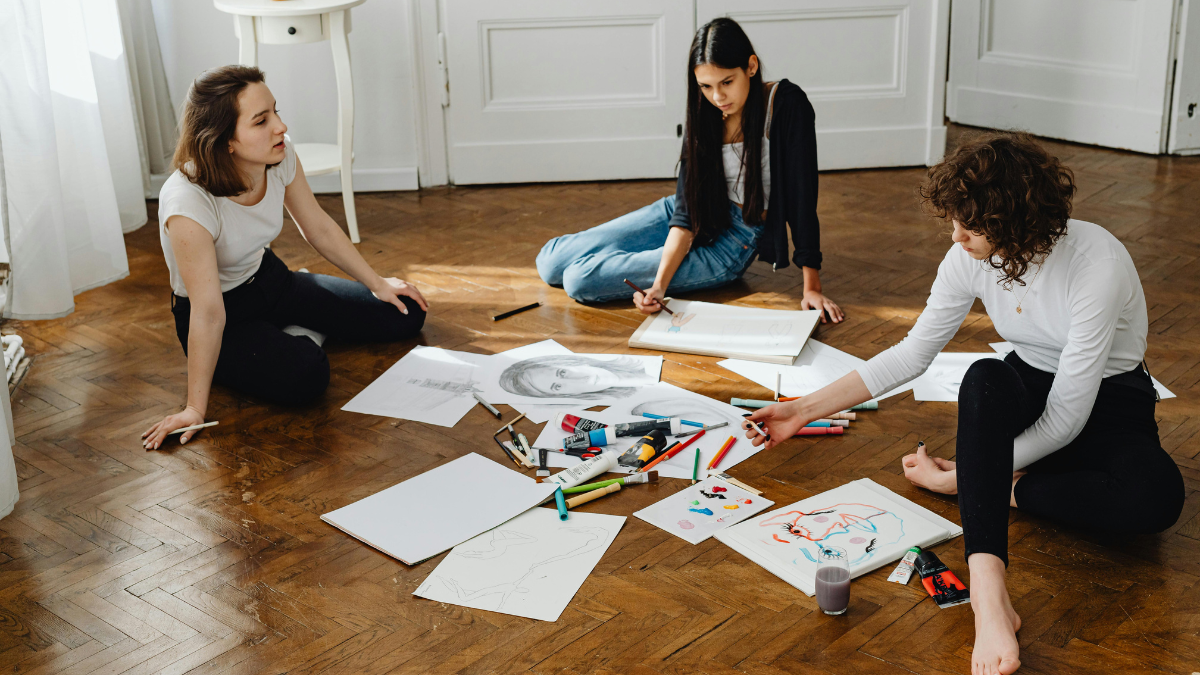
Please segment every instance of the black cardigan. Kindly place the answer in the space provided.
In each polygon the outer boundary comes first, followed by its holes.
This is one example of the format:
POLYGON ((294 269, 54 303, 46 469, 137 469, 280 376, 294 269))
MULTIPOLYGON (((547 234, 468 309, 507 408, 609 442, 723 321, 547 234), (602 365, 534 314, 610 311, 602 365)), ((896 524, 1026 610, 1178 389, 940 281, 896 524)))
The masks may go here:
MULTIPOLYGON (((814 110, 805 93, 800 87, 784 79, 779 82, 776 92, 770 134, 771 191, 763 233, 758 242, 757 257, 777 269, 788 268, 788 237, 785 225, 790 226, 795 250, 792 260, 799 266, 820 269, 822 260, 817 204, 818 182, 814 110)), ((685 159, 681 159, 677 185, 675 209, 669 226, 692 229, 685 196, 685 159)))

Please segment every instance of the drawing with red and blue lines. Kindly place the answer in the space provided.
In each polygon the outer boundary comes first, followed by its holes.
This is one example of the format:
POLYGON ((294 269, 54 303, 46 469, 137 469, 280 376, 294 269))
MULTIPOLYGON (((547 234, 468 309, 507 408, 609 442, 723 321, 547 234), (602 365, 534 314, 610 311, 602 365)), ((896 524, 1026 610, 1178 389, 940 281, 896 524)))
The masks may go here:
POLYGON ((803 559, 816 564, 818 554, 823 546, 838 546, 849 552, 849 564, 853 566, 870 559, 882 548, 898 542, 905 536, 904 519, 889 510, 863 503, 840 503, 807 511, 796 509, 785 511, 759 521, 758 525, 764 529, 762 543, 773 546, 795 546, 798 554, 792 564, 800 563, 803 559))

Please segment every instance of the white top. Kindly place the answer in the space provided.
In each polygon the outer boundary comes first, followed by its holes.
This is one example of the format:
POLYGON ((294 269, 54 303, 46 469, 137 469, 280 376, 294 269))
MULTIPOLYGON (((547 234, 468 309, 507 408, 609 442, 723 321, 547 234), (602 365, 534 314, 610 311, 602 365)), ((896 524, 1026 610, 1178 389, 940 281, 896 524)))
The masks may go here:
POLYGON ((348 9, 362 4, 366 0, 290 0, 286 2, 279 2, 275 0, 214 0, 215 9, 235 15, 268 16, 299 16, 326 13, 348 9))
POLYGON ((1056 375, 1042 416, 1015 439, 1014 471, 1066 446, 1080 433, 1090 415, 1102 378, 1134 370, 1145 356, 1148 322, 1146 304, 1137 270, 1124 246, 1106 230, 1092 223, 1070 219, 1067 234, 1061 237, 1040 267, 1031 265, 1024 278, 1027 286, 1014 285, 1010 291, 999 284, 1000 272, 972 258, 958 245, 953 246, 942 261, 924 310, 905 339, 857 369, 873 397, 920 376, 959 328, 976 298, 981 299, 1000 336, 1013 344, 1018 357, 1033 367, 1056 375), (1020 298, 1022 313, 1015 312, 1020 298))
MULTIPOLYGON (((743 169, 743 142, 722 144, 722 159, 727 186, 727 195, 729 200, 737 204, 744 204, 744 185, 745 179, 743 169)), ((762 166, 761 176, 764 193, 764 209, 769 200, 771 183, 770 162, 770 144, 769 137, 771 121, 773 110, 773 98, 779 83, 775 83, 772 87, 767 105, 768 110, 762 142, 761 161, 762 166)))
POLYGON ((179 273, 167 229, 168 220, 173 216, 183 216, 193 220, 209 231, 214 240, 221 293, 233 289, 255 274, 259 267, 265 249, 282 231, 285 189, 295 177, 297 165, 295 149, 289 136, 284 135, 285 157, 283 162, 266 170, 267 187, 264 197, 254 206, 242 206, 225 197, 216 197, 191 181, 178 170, 169 177, 160 191, 158 216, 161 244, 169 271, 172 290, 178 296, 187 297, 187 292, 179 273))

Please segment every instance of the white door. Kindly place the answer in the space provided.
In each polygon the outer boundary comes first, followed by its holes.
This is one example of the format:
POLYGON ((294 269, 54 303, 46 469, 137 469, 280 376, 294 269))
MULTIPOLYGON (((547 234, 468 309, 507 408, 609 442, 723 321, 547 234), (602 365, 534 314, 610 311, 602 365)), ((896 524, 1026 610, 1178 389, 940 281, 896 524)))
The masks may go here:
POLYGON ((767 80, 788 79, 805 90, 815 109, 819 166, 821 170, 933 164, 942 158, 946 135, 943 107, 949 22, 949 0, 803 0, 697 0, 697 24, 728 15, 744 27, 763 63, 767 80))
POLYGON ((450 181, 457 184, 655 178, 674 176, 681 144, 679 126, 684 122, 686 89, 685 70, 694 21, 692 0, 607 0, 603 2, 568 2, 560 0, 454 0, 441 5, 449 96, 445 112, 450 181))
POLYGON ((1173 19, 1177 0, 955 0, 952 19, 947 114, 952 121, 975 126, 1023 130, 1043 136, 1152 153, 1165 150, 1168 102, 1171 88, 1173 19))

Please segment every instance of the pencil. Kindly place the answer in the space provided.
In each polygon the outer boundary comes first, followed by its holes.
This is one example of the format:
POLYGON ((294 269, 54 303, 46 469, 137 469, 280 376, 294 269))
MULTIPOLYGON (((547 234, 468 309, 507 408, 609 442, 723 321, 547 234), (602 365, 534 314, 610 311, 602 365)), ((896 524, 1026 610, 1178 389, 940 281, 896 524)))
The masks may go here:
POLYGON ((493 321, 501 320, 522 312, 542 306, 540 302, 534 302, 534 303, 499 314, 492 317, 493 321))
POLYGON ((168 433, 168 435, 180 434, 187 431, 209 427, 218 425, 219 421, 215 421, 211 422, 208 422, 196 425, 189 426, 177 429, 168 433))
MULTIPOLYGON (((641 289, 627 279, 623 279, 624 284, 625 283, 636 291, 641 293, 645 296, 645 291, 641 289)), ((665 303, 659 302, 658 304, 670 315, 674 316, 674 312, 667 307, 665 303)))
POLYGON ((710 463, 706 469, 711 470, 717 468, 720 462, 734 444, 736 440, 735 436, 730 436, 710 463))
POLYGON ((694 464, 692 483, 693 485, 699 481, 699 476, 700 458, 701 456, 699 447, 696 450, 694 464))

